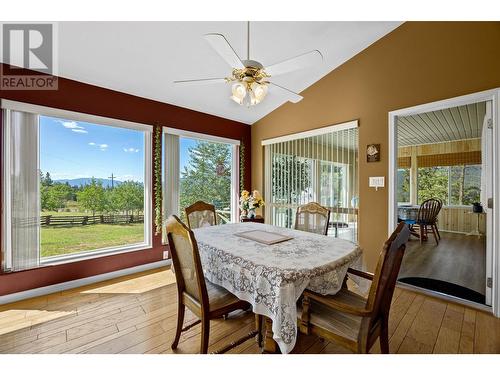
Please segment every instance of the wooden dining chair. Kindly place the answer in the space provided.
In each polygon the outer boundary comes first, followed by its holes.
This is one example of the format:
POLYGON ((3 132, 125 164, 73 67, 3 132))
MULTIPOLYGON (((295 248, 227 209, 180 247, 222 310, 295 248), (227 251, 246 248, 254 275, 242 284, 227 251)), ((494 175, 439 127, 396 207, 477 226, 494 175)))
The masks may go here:
POLYGON ((440 236, 439 231, 437 227, 437 217, 442 207, 442 203, 441 200, 432 198, 424 201, 421 205, 418 212, 416 220, 414 225, 418 226, 419 232, 420 242, 422 245, 423 238, 428 238, 428 227, 432 230, 436 243, 439 244, 440 236))
MULTIPOLYGON (((167 236, 177 283, 178 301, 177 327, 175 337, 171 346, 174 350, 178 345, 181 333, 188 330, 201 322, 201 342, 200 353, 207 353, 209 340, 210 321, 224 316, 236 310, 246 310, 251 307, 250 303, 241 300, 225 289, 206 280, 203 271, 197 244, 194 234, 189 228, 185 226, 177 216, 173 215, 168 218, 166 224, 167 236), (183 328, 185 310, 187 306, 200 320, 183 328)), ((248 335, 218 351, 222 353, 256 335, 258 331, 252 331, 248 335)))
POLYGON ((406 243, 410 234, 407 224, 401 222, 385 243, 379 257, 378 263, 374 274, 348 268, 348 274, 372 280, 368 298, 363 297, 347 289, 346 279, 339 293, 332 296, 326 296, 307 290, 303 293, 302 306, 298 313, 300 331, 305 334, 315 334, 328 340, 335 341, 355 352, 367 354, 378 337, 380 338, 381 353, 389 353, 388 332, 388 322, 390 306, 406 243))
POLYGON ((330 215, 330 210, 322 206, 318 203, 314 202, 309 203, 298 207, 296 214, 294 229, 309 232, 325 235, 327 235, 330 215))
POLYGON ((197 201, 185 209, 188 225, 190 229, 194 229, 206 226, 210 226, 217 225, 215 206, 205 202, 201 201, 197 201))

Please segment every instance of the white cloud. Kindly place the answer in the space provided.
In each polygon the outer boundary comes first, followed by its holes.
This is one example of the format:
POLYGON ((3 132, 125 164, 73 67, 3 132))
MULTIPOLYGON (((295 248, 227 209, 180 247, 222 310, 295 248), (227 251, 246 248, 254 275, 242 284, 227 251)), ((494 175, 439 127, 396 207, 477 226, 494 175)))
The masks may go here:
POLYGON ((74 121, 59 121, 65 128, 69 129, 74 132, 84 134, 89 132, 85 129, 85 128, 74 121))
POLYGON ((95 142, 89 142, 88 145, 93 146, 97 145, 96 144, 95 142))
POLYGON ((109 146, 106 144, 100 144, 99 147, 101 151, 105 151, 107 150, 109 146))
POLYGON ((83 129, 85 128, 79 125, 74 121, 60 121, 60 122, 65 128, 72 129, 83 129))
POLYGON ((129 153, 129 152, 134 153, 140 152, 138 151, 140 150, 132 147, 129 148, 123 148, 123 151, 129 153))

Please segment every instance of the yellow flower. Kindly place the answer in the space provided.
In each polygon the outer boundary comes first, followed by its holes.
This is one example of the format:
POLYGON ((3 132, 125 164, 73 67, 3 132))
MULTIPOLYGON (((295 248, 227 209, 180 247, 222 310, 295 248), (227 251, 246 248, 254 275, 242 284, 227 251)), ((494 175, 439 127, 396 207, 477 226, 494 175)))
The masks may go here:
POLYGON ((241 196, 246 198, 247 197, 249 196, 249 192, 245 190, 244 190, 241 192, 241 196))

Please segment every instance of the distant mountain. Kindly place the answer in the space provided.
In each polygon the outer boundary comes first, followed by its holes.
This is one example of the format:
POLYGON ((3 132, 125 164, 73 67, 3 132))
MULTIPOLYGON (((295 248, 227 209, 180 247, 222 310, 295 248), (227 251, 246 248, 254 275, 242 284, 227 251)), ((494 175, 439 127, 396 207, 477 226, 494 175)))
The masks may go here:
MULTIPOLYGON (((92 178, 77 178, 75 179, 64 179, 56 180, 53 182, 64 183, 65 185, 66 181, 71 186, 77 186, 79 187, 91 184, 91 182, 92 178)), ((106 188, 111 187, 112 183, 111 179, 97 178, 95 178, 95 180, 102 183, 102 186, 106 188)), ((118 186, 123 182, 121 181, 114 180, 114 186, 118 186)))

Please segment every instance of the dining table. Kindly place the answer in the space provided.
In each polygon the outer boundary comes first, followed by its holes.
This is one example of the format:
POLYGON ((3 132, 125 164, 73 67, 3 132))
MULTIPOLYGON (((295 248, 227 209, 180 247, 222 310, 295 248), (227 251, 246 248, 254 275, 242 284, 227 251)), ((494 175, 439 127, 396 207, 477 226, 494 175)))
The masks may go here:
POLYGON ((358 245, 347 240, 260 223, 246 222, 204 227, 194 229, 205 277, 211 282, 225 288, 239 298, 250 303, 256 316, 265 316, 264 352, 273 352, 290 353, 294 347, 297 339, 297 302, 306 288, 324 295, 337 293, 342 286, 348 268, 359 265, 361 261, 362 251, 358 245), (271 235, 280 235, 287 239, 281 242, 270 244, 260 242, 254 239, 245 238, 244 234, 257 231, 264 237, 271 235))

